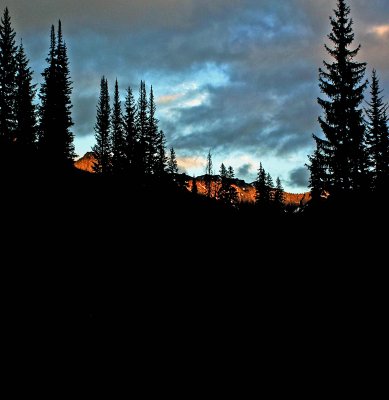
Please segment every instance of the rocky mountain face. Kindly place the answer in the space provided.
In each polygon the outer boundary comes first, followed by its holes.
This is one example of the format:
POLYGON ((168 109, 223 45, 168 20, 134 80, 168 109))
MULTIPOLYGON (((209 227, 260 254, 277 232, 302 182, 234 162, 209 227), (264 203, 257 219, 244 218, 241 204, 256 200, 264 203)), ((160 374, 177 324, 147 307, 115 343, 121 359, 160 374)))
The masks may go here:
POLYGON ((93 166, 95 162, 95 158, 93 154, 93 152, 87 152, 86 154, 75 162, 75 167, 81 170, 93 173, 93 166))
MULTIPOLYGON (((235 179, 233 185, 237 192, 239 198, 241 202, 247 202, 251 203, 255 202, 255 188, 253 183, 247 183, 243 180, 235 179)), ((289 193, 285 192, 285 204, 289 204, 295 206, 304 205, 310 200, 310 196, 309 192, 305 193, 289 193)), ((95 158, 92 152, 88 152, 74 163, 77 169, 93 173, 93 166, 95 162, 95 158)), ((200 176, 196 178, 197 189, 199 194, 203 195, 207 194, 205 176, 200 176)), ((218 176, 213 176, 212 183, 212 195, 214 198, 220 187, 218 176)), ((193 178, 185 174, 180 181, 185 181, 188 190, 191 191, 193 184, 193 178)))

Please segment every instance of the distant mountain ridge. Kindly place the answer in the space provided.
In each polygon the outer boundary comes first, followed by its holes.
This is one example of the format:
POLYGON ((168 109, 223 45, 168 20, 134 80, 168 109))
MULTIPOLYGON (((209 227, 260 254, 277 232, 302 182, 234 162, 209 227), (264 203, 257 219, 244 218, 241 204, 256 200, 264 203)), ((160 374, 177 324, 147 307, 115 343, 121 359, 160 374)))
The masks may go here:
MULTIPOLYGON (((251 203, 255 202, 255 190, 254 183, 247 183, 243 180, 239 179, 233 179, 233 185, 237 192, 239 200, 242 202, 247 202, 251 203)), ((297 206, 306 204, 310 199, 310 192, 302 193, 291 193, 285 192, 285 204, 297 206)), ((95 158, 93 152, 88 152, 74 163, 75 167, 81 170, 93 173, 93 166, 95 162, 95 158)), ((204 195, 207 193, 206 186, 205 175, 196 178, 197 189, 199 194, 204 195)), ((219 184, 219 176, 216 175, 212 177, 212 192, 216 194, 219 184)), ((183 174, 184 179, 188 190, 192 190, 193 182, 193 177, 183 174)))

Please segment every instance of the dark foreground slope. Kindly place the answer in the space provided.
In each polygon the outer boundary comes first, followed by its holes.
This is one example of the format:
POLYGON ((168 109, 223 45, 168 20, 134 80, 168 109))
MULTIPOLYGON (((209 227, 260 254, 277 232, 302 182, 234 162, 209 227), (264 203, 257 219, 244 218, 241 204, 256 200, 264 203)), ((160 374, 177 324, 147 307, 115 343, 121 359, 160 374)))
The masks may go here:
POLYGON ((225 318, 231 313, 244 319, 261 309, 266 312, 275 306, 281 314, 296 307, 320 307, 363 276, 369 282, 368 268, 376 268, 375 259, 383 248, 375 228, 385 221, 385 215, 370 207, 369 212, 350 207, 335 213, 333 208, 326 207, 300 215, 290 214, 282 216, 269 215, 248 206, 238 210, 224 207, 215 201, 166 184, 128 184, 125 179, 104 179, 74 170, 70 175, 60 176, 26 174, 4 178, 2 188, 3 259, 7 260, 4 269, 10 276, 8 289, 12 291, 10 312, 12 316, 46 320, 54 318, 61 322, 79 320, 88 323, 126 323, 132 318, 149 318, 160 321, 184 315, 205 319, 225 318), (364 269, 360 270, 361 259, 364 269))

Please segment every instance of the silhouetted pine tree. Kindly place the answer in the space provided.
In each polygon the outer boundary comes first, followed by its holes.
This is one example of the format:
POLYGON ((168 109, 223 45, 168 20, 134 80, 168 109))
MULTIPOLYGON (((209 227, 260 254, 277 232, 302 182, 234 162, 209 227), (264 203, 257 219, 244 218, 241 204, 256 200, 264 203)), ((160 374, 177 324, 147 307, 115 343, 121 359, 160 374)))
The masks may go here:
POLYGON ((136 174, 136 153, 138 149, 137 137, 136 120, 136 106, 131 87, 128 87, 125 102, 124 125, 124 153, 126 161, 126 169, 127 173, 131 173, 136 174))
MULTIPOLYGON (((354 60, 360 50, 360 46, 354 49, 349 49, 355 37, 352 28, 353 21, 349 17, 350 9, 346 4, 345 0, 338 0, 335 12, 335 18, 331 17, 332 32, 327 36, 334 45, 332 49, 325 44, 326 50, 334 60, 332 63, 324 62, 325 69, 319 69, 321 91, 326 95, 325 99, 319 98, 318 102, 324 111, 324 118, 320 117, 319 120, 325 139, 320 139, 314 135, 318 149, 310 158, 311 164, 309 168, 312 174, 316 175, 311 181, 311 185, 318 181, 326 185, 325 189, 334 194, 358 190, 366 186, 366 155, 364 145, 365 126, 363 122, 362 109, 359 107, 363 99, 363 92, 368 82, 360 83, 364 78, 366 63, 361 63, 354 60), (322 171, 325 173, 319 178, 317 174, 322 171)), ((313 192, 318 192, 320 187, 313 187, 313 192)))
POLYGON ((279 177, 277 177, 276 182, 276 187, 274 193, 274 204, 276 208, 276 210, 281 211, 284 209, 285 194, 284 189, 282 185, 281 181, 279 177))
POLYGON ((371 87, 371 101, 368 103, 369 107, 366 111, 368 119, 368 125, 366 142, 368 146, 369 162, 369 166, 372 172, 372 188, 379 190, 386 190, 389 183, 389 132, 387 123, 388 121, 387 113, 388 105, 383 103, 383 97, 381 96, 382 90, 380 90, 379 81, 376 71, 373 69, 371 87))
POLYGON ((61 21, 58 24, 57 37, 53 25, 51 29, 49 54, 47 60, 48 66, 42 74, 44 81, 41 87, 40 96, 41 102, 40 111, 40 132, 39 145, 41 153, 45 160, 49 160, 53 170, 58 169, 72 168, 75 155, 73 141, 74 137, 70 129, 73 124, 71 113, 72 104, 71 103, 72 83, 70 79, 69 63, 66 44, 63 40, 61 21))
POLYGON ((138 142, 136 154, 136 160, 135 162, 138 167, 139 174, 142 176, 146 173, 146 169, 148 145, 147 139, 148 135, 148 106, 147 95, 144 81, 141 81, 140 85, 139 94, 137 105, 136 123, 138 142))
POLYGON ((34 153, 37 141, 36 112, 36 106, 34 105, 35 89, 36 85, 32 84, 32 72, 28 65, 29 61, 26 56, 24 50, 23 45, 21 42, 16 57, 16 65, 17 69, 16 74, 16 90, 17 88, 15 103, 15 115, 16 123, 15 138, 18 148, 23 154, 23 158, 34 153))
POLYGON ((220 181, 220 186, 218 192, 218 199, 223 202, 223 203, 228 204, 229 201, 228 196, 230 183, 229 185, 228 173, 227 169, 224 164, 225 163, 222 163, 219 171, 220 181))
POLYGON ((157 178, 161 178, 165 175, 167 166, 168 158, 166 155, 166 141, 164 133, 161 129, 157 136, 156 151, 157 149, 156 158, 154 172, 157 178))
POLYGON ((177 173, 178 175, 178 165, 174 148, 172 146, 170 149, 170 155, 167 162, 167 172, 174 178, 177 173))
POLYGON ((111 142, 112 146, 111 150, 112 154, 111 163, 112 173, 116 175, 122 174, 125 169, 125 142, 123 126, 123 122, 121 104, 119 93, 118 81, 116 79, 115 83, 113 105, 112 109, 111 126, 111 136, 112 134, 111 142))
POLYGON ((206 197, 212 197, 212 182, 213 170, 213 166, 211 150, 209 150, 209 152, 207 156, 207 159, 205 173, 206 197))
POLYGON ((272 178, 270 174, 266 172, 261 163, 258 172, 257 178, 255 183, 256 195, 255 199, 258 206, 265 207, 269 207, 272 203, 274 199, 273 196, 273 182, 272 178))
POLYGON ((15 77, 16 79, 16 70, 17 66, 16 61, 17 48, 15 44, 15 38, 16 34, 11 25, 11 20, 8 8, 5 8, 3 15, 0 22, 0 139, 4 147, 14 142, 16 126, 15 103, 16 95, 17 91, 15 77))
POLYGON ((238 194, 236 188, 232 185, 235 177, 235 174, 232 166, 229 166, 227 172, 227 178, 229 182, 228 196, 228 200, 229 204, 233 205, 237 205, 239 201, 238 194))
POLYGON ((110 102, 107 79, 103 76, 101 80, 99 101, 97 107, 97 112, 95 128, 95 132, 96 144, 92 150, 96 159, 96 161, 93 168, 95 172, 105 176, 111 172, 111 151, 112 145, 111 141, 110 108, 110 102))
POLYGON ((156 107, 154 99, 153 88, 151 86, 148 104, 148 120, 147 124, 146 145, 146 155, 145 153, 146 161, 146 173, 149 175, 155 174, 156 172, 159 149, 158 148, 158 133, 158 121, 156 117, 156 107))

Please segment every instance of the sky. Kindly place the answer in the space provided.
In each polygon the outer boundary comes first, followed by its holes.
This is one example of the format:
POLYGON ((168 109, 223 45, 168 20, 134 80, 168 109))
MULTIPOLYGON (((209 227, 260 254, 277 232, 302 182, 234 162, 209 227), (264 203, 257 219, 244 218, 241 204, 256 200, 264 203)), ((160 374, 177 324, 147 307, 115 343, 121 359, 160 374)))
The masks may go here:
MULTIPOLYGON (((94 145, 94 128, 101 76, 107 76, 111 92, 117 78, 123 101, 127 87, 131 86, 137 98, 140 80, 145 80, 148 90, 153 86, 160 128, 166 133, 168 147, 173 146, 178 157, 180 170, 191 175, 204 175, 207 154, 210 149, 216 174, 222 162, 234 168, 236 176, 249 182, 254 181, 260 163, 275 178, 279 175, 286 190, 292 192, 307 191, 308 173, 305 165, 314 148, 313 133, 321 134, 317 118, 322 113, 316 98, 321 95, 318 85, 318 69, 328 57, 324 48, 330 28, 329 18, 337 0, 0 0, 1 13, 8 6, 18 40, 22 39, 36 83, 40 83, 49 47, 50 26, 61 19, 64 37, 67 44, 73 88, 72 100, 76 153, 81 156, 94 145)), ((379 77, 385 101, 389 101, 389 0, 348 0, 354 24, 355 45, 363 45, 357 60, 367 62, 367 79, 375 67, 379 77)))

